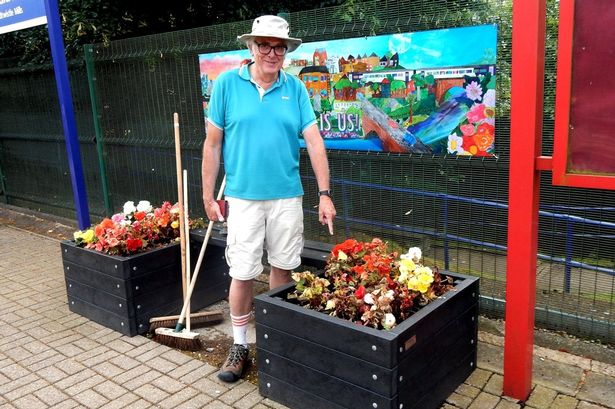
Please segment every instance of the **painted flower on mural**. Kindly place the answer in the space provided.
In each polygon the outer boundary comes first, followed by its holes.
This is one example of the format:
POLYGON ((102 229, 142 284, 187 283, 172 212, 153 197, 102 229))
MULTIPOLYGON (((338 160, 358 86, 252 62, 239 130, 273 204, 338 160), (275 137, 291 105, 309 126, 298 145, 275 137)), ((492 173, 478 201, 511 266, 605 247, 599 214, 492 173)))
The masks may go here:
POLYGON ((463 155, 468 154, 464 151, 463 146, 463 138, 458 136, 454 133, 450 135, 449 135, 448 139, 447 150, 450 153, 454 153, 458 155, 463 155))
POLYGON ((487 123, 483 123, 478 126, 476 132, 473 136, 473 139, 477 147, 478 151, 484 152, 490 147, 491 147, 494 141, 494 127, 487 123))
POLYGON ((293 273, 292 277, 295 282, 295 290, 287 296, 297 301, 306 307, 363 325, 381 329, 392 329, 415 312, 453 287, 450 278, 441 276, 436 267, 432 269, 421 264, 421 249, 412 247, 405 255, 390 251, 387 244, 376 237, 370 242, 360 242, 351 238, 333 248, 326 265, 323 278, 310 272, 293 273))
POLYGON ((485 108, 484 104, 474 104, 469 111, 466 116, 469 123, 473 124, 477 124, 479 123, 486 118, 485 108))
POLYGON ((495 137, 495 91, 493 78, 489 73, 478 77, 466 77, 464 88, 468 99, 473 101, 466 114, 464 119, 459 126, 448 138, 447 151, 454 154, 459 155, 489 156, 493 154, 495 137))
POLYGON ((173 205, 169 202, 163 202, 160 207, 153 208, 148 201, 140 201, 136 206, 133 201, 129 201, 124 204, 122 212, 115 214, 110 218, 105 218, 98 224, 88 229, 75 232, 74 237, 75 242, 79 246, 114 255, 127 255, 137 253, 147 249, 165 244, 175 240, 179 237, 179 207, 177 203, 173 205))
POLYGON ((481 98, 483 94, 483 91, 478 81, 471 81, 465 88, 466 92, 466 96, 470 99, 476 101, 480 101, 481 98))

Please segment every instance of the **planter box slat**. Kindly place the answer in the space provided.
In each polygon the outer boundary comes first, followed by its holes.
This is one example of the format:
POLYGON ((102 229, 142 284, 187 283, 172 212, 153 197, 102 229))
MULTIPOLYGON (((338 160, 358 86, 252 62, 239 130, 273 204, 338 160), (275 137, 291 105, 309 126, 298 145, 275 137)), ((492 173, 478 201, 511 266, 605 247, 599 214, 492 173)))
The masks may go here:
MULTIPOLYGON (((82 300, 113 313, 128 317, 134 317, 142 314, 142 311, 152 311, 179 300, 180 310, 182 305, 181 301, 182 293, 181 283, 175 283, 164 291, 155 290, 149 293, 145 293, 129 298, 121 298, 105 292, 97 288, 67 279, 67 293, 68 295, 82 300)), ((217 294, 224 293, 228 286, 226 282, 210 285, 204 282, 205 285, 198 285, 195 289, 191 305, 193 311, 200 309, 204 303, 202 295, 208 292, 213 296, 217 294)))
POLYGON ((87 265, 89 268, 111 276, 126 279, 150 272, 161 267, 177 265, 177 261, 180 255, 179 244, 172 244, 158 248, 152 249, 145 252, 129 256, 118 256, 105 254, 94 250, 77 247, 73 242, 65 241, 62 246, 62 256, 64 261, 70 261, 78 265, 87 265))
MULTIPOLYGON (((76 297, 68 296, 68 305, 70 311, 76 313, 104 326, 126 335, 132 336, 139 333, 136 320, 130 318, 125 315, 121 315, 115 314, 107 310, 101 308, 91 303, 82 300, 76 297)), ((144 332, 149 328, 144 328, 143 331, 144 332)))
POLYGON ((258 371, 259 387, 259 393, 277 402, 281 403, 294 409, 347 409, 321 397, 296 387, 294 384, 288 383, 273 377, 264 372, 258 371))
POLYGON ((126 280, 99 272, 84 265, 75 264, 74 261, 67 261, 65 259, 63 263, 65 279, 76 281, 99 289, 99 290, 117 297, 126 298, 131 295, 127 293, 126 284, 126 280))
POLYGON ((108 275, 84 265, 79 265, 69 261, 64 261, 65 277, 79 283, 85 284, 110 294, 123 298, 129 298, 134 297, 140 294, 146 293, 164 286, 174 284, 179 280, 181 288, 181 281, 180 270, 177 269, 178 265, 170 265, 133 278, 123 279, 108 275))
POLYGON ((274 386, 264 387, 261 382, 260 389, 262 394, 293 408, 301 407, 298 396, 319 396, 328 402, 347 408, 381 408, 398 409, 400 404, 405 408, 436 409, 474 369, 476 360, 478 297, 478 278, 444 272, 455 279, 455 288, 421 309, 390 331, 369 328, 302 307, 286 300, 287 294, 295 288, 292 284, 270 291, 255 298, 257 344, 257 355, 259 370, 274 386), (293 385, 294 397, 277 386, 281 382, 293 385))
POLYGON ((90 303, 98 307, 122 316, 131 317, 135 315, 132 303, 127 303, 126 299, 100 290, 99 288, 78 282, 66 277, 67 293, 68 297, 76 298, 90 303))

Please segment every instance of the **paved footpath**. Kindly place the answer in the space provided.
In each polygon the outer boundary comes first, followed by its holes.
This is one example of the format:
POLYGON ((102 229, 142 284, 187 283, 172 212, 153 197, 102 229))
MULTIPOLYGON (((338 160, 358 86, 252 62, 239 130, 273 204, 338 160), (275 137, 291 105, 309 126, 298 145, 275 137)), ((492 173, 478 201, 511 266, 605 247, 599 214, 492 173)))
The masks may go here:
MULTIPOLYGON (((3 223, 0 216, 0 409, 17 408, 29 409, 48 408, 285 408, 259 395, 257 387, 245 381, 230 385, 219 382, 216 377, 217 368, 140 336, 127 337, 70 312, 68 308, 58 240, 43 236, 3 223)), ((615 408, 615 365, 543 347, 535 347, 534 386, 528 401, 521 403, 501 396, 502 383, 503 337, 486 331, 480 331, 477 369, 448 399, 442 408, 497 409, 520 408, 586 409, 615 408)))

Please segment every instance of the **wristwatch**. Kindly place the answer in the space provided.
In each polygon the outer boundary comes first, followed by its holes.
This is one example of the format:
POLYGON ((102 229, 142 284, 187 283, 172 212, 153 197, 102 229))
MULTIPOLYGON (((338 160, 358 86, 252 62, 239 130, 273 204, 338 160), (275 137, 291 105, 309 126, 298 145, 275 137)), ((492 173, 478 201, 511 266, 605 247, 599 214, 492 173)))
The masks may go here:
POLYGON ((322 190, 318 192, 318 196, 320 197, 321 196, 326 196, 331 197, 331 191, 329 190, 322 190))

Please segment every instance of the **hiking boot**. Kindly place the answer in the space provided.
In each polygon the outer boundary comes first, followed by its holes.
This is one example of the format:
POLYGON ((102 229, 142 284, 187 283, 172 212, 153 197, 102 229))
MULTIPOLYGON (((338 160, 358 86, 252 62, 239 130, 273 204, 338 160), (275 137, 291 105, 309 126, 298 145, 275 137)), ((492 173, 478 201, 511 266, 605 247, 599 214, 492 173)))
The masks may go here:
POLYGON ((229 355, 218 374, 219 379, 225 382, 235 382, 241 377, 246 366, 249 351, 247 347, 239 344, 233 344, 229 351, 229 355))

